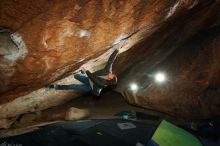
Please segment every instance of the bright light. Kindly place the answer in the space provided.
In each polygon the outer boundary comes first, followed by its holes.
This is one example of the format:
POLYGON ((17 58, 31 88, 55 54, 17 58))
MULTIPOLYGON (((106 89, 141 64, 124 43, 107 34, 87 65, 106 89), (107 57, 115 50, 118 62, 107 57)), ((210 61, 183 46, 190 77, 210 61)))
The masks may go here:
POLYGON ((154 77, 156 82, 161 83, 165 81, 166 81, 166 77, 164 73, 158 72, 160 73, 155 74, 155 76, 154 77))
POLYGON ((130 89, 134 91, 136 91, 138 88, 137 84, 133 83, 130 85, 130 89))

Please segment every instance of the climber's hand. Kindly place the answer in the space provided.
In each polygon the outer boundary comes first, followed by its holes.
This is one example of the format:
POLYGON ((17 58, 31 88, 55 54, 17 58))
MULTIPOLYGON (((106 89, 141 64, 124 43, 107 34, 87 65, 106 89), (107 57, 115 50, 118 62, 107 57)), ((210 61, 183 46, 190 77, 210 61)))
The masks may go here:
POLYGON ((83 67, 82 66, 81 73, 86 73, 86 69, 83 67))

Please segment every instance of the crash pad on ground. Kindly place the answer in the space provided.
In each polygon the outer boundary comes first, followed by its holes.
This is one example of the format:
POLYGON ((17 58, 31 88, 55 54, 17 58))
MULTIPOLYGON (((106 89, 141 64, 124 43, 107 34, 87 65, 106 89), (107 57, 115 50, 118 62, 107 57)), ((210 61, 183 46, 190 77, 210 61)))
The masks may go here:
POLYGON ((160 123, 160 124, 156 131, 155 132, 152 138, 158 145, 163 146, 202 146, 201 142, 194 136, 188 132, 168 122, 164 120, 160 123))

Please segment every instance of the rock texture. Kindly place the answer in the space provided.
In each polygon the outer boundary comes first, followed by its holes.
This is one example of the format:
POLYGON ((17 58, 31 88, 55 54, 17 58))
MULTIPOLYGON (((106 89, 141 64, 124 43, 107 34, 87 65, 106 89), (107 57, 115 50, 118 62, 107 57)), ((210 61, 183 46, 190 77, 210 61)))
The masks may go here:
POLYGON ((65 118, 65 120, 77 120, 89 117, 89 111, 87 110, 80 109, 72 107, 70 108, 66 111, 65 118))
POLYGON ((197 113, 199 118, 206 118, 211 116, 210 112, 215 111, 213 115, 219 115, 218 101, 217 97, 202 101, 198 96, 210 88, 216 87, 220 80, 218 68, 214 69, 219 63, 218 57, 219 52, 217 46, 217 34, 210 30, 210 38, 195 36, 197 34, 212 27, 218 26, 220 16, 219 11, 219 1, 215 0, 208 1, 204 0, 134 0, 130 1, 124 0, 56 0, 52 1, 48 0, 38 0, 40 1, 28 0, 19 1, 13 0, 0 0, 0 26, 7 28, 12 32, 0 33, 0 38, 1 44, 5 40, 9 41, 3 50, 1 46, 0 55, 0 118, 13 117, 20 114, 28 112, 33 112, 41 110, 64 103, 80 94, 73 91, 58 91, 41 89, 44 85, 54 82, 62 84, 68 84, 79 83, 71 76, 67 77, 81 68, 82 66, 92 71, 96 70, 103 66, 113 49, 119 48, 121 53, 114 67, 115 72, 119 74, 121 81, 117 90, 125 95, 129 102, 145 107, 150 107, 163 112, 167 112, 178 116, 191 117, 197 113), (173 70, 172 74, 179 74, 175 79, 175 84, 172 84, 173 87, 178 87, 177 91, 167 87, 166 91, 155 89, 150 91, 144 89, 134 94, 127 91, 127 84, 133 80, 133 75, 140 83, 147 84, 149 83, 141 78, 144 77, 145 70, 151 66, 148 72, 154 71, 155 67, 155 66, 167 66, 166 71, 173 70), (203 78, 203 66, 208 70, 213 69, 212 74, 206 79, 207 83, 201 87, 197 87, 196 77, 203 78), (206 47, 212 49, 214 56, 211 55, 209 64, 204 64, 203 56, 208 53, 202 50, 206 47), (177 59, 187 58, 187 62, 174 64, 172 53, 177 54, 177 59), (9 49, 12 51, 7 51, 7 47, 12 48, 14 44, 10 42, 9 36, 15 43, 17 49, 9 49), (8 60, 6 56, 12 55, 22 54, 12 60, 8 60), (163 65, 163 61, 169 59, 172 64, 163 65), (190 61, 195 61, 194 66, 188 66, 190 61), (192 72, 196 72, 194 78, 189 76, 192 72), (202 55, 194 60, 195 54, 202 55), (213 107, 208 106, 208 100, 210 104, 215 103, 213 107), (190 85, 183 82, 189 79, 190 85), (192 45, 197 38, 196 47, 192 45), (179 92, 187 94, 187 95, 180 96, 179 92), (193 108, 196 108, 192 114, 190 113, 193 108), (131 68, 135 63, 137 67, 131 68), (192 52, 187 52, 190 47, 192 52), (196 65, 201 64, 201 69, 196 65), (171 96, 174 100, 168 100, 171 96), (170 91, 175 91, 172 95, 170 91), (208 43, 201 44, 203 41, 208 43), (213 62, 210 60, 215 57, 213 62), (182 108, 187 105, 190 107, 182 108), (173 101, 168 104, 167 101, 173 101), (186 57, 182 55, 186 53, 186 57), (203 108, 207 105, 207 109, 203 108), (192 100, 191 104, 188 103, 192 100))
POLYGON ((165 113, 175 117, 186 119, 203 119, 218 118, 220 114, 220 102, 219 98, 220 94, 220 67, 219 69, 220 57, 219 38, 220 34, 219 15, 220 7, 215 3, 207 3, 203 5, 200 5, 193 10, 194 14, 193 16, 191 11, 187 12, 180 17, 175 18, 166 25, 162 27, 155 33, 146 39, 136 47, 140 49, 138 54, 142 54, 143 56, 139 58, 137 63, 130 69, 128 74, 123 78, 119 84, 118 89, 124 96, 129 103, 165 113), (158 72, 163 72, 167 75, 168 79, 164 84, 159 84, 154 81, 154 74, 158 72), (136 91, 132 91, 129 86, 134 82, 140 88, 136 91), (203 15, 205 11, 207 15, 203 15))
POLYGON ((163 50, 164 46, 157 50, 157 56, 147 58, 146 60, 136 64, 125 78, 121 80, 119 87, 119 91, 123 93, 124 96, 129 103, 147 108, 154 109, 158 111, 166 113, 179 118, 202 119, 218 118, 220 114, 220 102, 219 98, 220 94, 220 50, 219 46, 220 32, 220 27, 218 26, 198 34, 186 41, 176 49, 171 52, 166 57, 162 56, 169 50, 163 50), (161 72, 165 73, 167 77, 167 81, 163 83, 155 83, 154 76, 157 72, 161 72), (136 83, 139 89, 137 91, 133 91, 129 88, 131 83, 136 83))
POLYGON ((14 121, 14 120, 5 119, 1 119, 0 122, 0 126, 1 130, 3 127, 5 129, 10 128, 14 121))
POLYGON ((46 84, 53 82, 66 76, 86 62, 97 57, 105 52, 110 48, 140 29, 146 26, 150 26, 166 18, 167 16, 163 14, 169 13, 170 9, 175 3, 174 1, 156 1, 152 0, 148 1, 106 1, 108 0, 98 1, 93 0, 91 1, 84 0, 76 1, 70 0, 64 1, 58 0, 52 1, 42 0, 36 5, 41 9, 36 9, 35 5, 36 2, 27 0, 20 2, 13 0, 3 0, 1 3, 1 13, 0 22, 1 26, 7 27, 19 33, 26 44, 28 51, 24 59, 14 60, 13 64, 9 70, 4 68, 1 70, 2 74, 10 74, 10 76, 1 87, 1 94, 2 102, 6 102, 35 89, 39 88, 46 84), (16 19, 21 24, 13 24, 16 19))

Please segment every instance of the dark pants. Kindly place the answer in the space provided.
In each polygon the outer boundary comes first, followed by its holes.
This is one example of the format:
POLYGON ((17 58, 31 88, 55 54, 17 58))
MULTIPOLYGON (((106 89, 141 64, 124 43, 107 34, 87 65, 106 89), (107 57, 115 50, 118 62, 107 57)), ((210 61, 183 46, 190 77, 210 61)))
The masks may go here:
POLYGON ((82 81, 82 84, 78 84, 66 85, 56 85, 55 88, 57 90, 75 90, 83 92, 87 92, 91 91, 91 89, 90 85, 89 80, 86 74, 82 73, 76 73, 78 74, 74 75, 74 78, 80 81, 81 83, 82 81))

